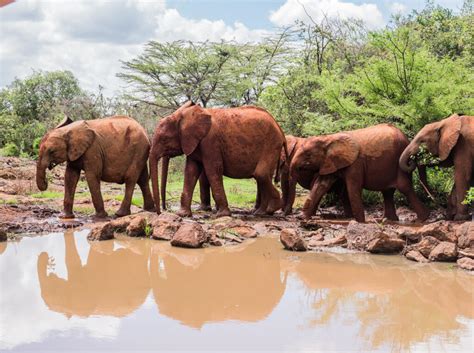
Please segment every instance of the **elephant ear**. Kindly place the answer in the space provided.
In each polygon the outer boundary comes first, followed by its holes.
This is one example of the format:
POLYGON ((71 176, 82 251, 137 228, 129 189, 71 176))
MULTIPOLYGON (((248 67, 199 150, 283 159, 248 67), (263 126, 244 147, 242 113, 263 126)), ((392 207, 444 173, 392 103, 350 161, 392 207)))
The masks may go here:
POLYGON ((196 149, 200 141, 208 134, 211 127, 211 115, 207 114, 199 105, 195 105, 186 109, 182 113, 179 125, 180 142, 183 151, 188 157, 196 149))
POLYGON ((326 146, 325 158, 319 171, 319 175, 326 175, 331 174, 354 163, 358 157, 360 149, 359 145, 347 134, 335 134, 327 137, 328 139, 326 146))
POLYGON ((452 149, 456 144, 459 137, 462 123, 461 122, 461 118, 456 114, 454 114, 448 118, 444 120, 440 128, 439 153, 439 157, 441 161, 444 161, 449 155, 452 149))
POLYGON ((67 133, 67 152, 69 161, 74 161, 81 157, 92 144, 95 139, 95 134, 94 132, 85 121, 76 123, 78 124, 71 127, 67 133))
POLYGON ((64 118, 55 128, 56 129, 63 127, 72 123, 74 121, 68 117, 69 116, 65 115, 64 118))

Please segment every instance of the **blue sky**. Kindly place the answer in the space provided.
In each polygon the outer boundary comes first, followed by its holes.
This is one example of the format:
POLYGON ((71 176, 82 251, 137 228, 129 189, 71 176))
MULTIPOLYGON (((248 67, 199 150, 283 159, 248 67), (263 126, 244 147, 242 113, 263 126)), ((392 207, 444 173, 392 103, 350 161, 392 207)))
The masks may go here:
MULTIPOLYGON (((119 91, 124 87, 115 74, 120 71, 120 60, 128 60, 140 54, 144 44, 151 40, 164 41, 182 40, 201 41, 234 40, 240 42, 257 41, 268 35, 278 27, 292 24, 296 20, 307 20, 302 4, 315 20, 323 16, 347 18, 354 17, 365 21, 368 27, 374 29, 384 28, 393 13, 405 14, 424 7, 425 0, 408 1, 404 0, 184 0, 18 0, 0 9, 0 87, 6 86, 16 77, 21 78, 31 74, 32 70, 70 70, 78 77, 83 88, 94 91, 101 84, 109 95, 119 91)), ((436 0, 438 4, 456 10, 461 8, 464 0, 436 0)))

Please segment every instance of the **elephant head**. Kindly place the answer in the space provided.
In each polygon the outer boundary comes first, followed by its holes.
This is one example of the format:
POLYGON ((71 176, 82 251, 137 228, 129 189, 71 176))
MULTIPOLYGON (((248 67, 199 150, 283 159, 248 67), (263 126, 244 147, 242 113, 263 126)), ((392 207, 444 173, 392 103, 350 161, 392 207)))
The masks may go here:
POLYGON ((51 169, 58 164, 68 161, 71 162, 80 158, 91 145, 95 138, 95 134, 85 121, 72 122, 72 120, 66 117, 62 122, 42 138, 39 149, 39 155, 36 170, 36 181, 39 190, 43 191, 47 189, 46 168, 51 169))
POLYGON ((157 213, 160 213, 160 193, 158 185, 158 181, 157 168, 159 160, 163 157, 162 176, 162 188, 161 197, 164 205, 165 204, 166 182, 166 178, 168 170, 168 158, 184 154, 188 156, 193 153, 201 141, 208 133, 211 127, 211 117, 202 107, 191 102, 187 102, 172 114, 162 119, 156 127, 152 141, 152 145, 149 158, 152 183, 152 187, 157 213))
POLYGON ((409 158, 418 153, 421 145, 425 145, 428 151, 434 156, 439 157, 440 161, 445 161, 449 156, 451 151, 456 144, 460 134, 462 124, 460 116, 454 114, 451 116, 438 122, 428 124, 421 129, 411 142, 405 149, 400 158, 399 163, 401 169, 410 173, 416 168, 416 163, 409 158))
POLYGON ((343 133, 337 133, 337 134, 313 137, 308 138, 297 150, 292 160, 290 167, 290 176, 293 181, 295 179, 299 170, 311 171, 320 175, 327 175, 335 173, 339 170, 349 166, 356 161, 360 150, 359 146, 350 135, 343 133))

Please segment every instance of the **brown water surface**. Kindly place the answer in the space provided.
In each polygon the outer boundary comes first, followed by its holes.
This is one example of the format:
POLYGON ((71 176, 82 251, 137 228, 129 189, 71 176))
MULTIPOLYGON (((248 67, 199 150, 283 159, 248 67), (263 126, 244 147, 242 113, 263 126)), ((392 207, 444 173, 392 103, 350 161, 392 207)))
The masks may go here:
POLYGON ((313 351, 382 352, 419 351, 474 352, 474 277, 448 264, 414 264, 398 256, 377 256, 360 254, 294 253, 283 251, 277 238, 262 237, 233 247, 209 248, 196 250, 173 248, 166 242, 124 237, 110 241, 90 243, 86 240, 87 231, 24 239, 18 242, 1 243, 0 253, 0 350, 21 350, 62 351, 70 349, 89 351, 111 350, 132 351, 156 349, 168 350, 313 351))

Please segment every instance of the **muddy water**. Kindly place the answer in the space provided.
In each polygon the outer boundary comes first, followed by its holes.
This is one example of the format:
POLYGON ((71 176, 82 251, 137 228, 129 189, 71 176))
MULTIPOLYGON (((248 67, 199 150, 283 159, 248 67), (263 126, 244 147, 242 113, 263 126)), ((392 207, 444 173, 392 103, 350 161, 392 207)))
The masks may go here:
POLYGON ((447 264, 418 265, 408 262, 401 257, 373 256, 362 254, 291 253, 283 251, 276 238, 262 238, 233 247, 193 250, 172 248, 168 243, 141 239, 122 238, 111 241, 88 244, 85 232, 70 233, 25 239, 17 243, 0 243, 0 350, 51 350, 64 351, 71 348, 90 351, 109 350, 216 350, 321 351, 394 351, 419 351, 472 352, 474 336, 474 277, 447 264))

